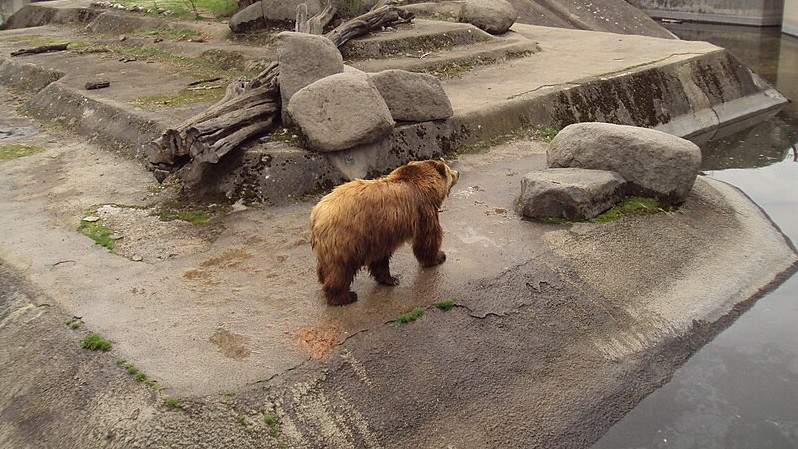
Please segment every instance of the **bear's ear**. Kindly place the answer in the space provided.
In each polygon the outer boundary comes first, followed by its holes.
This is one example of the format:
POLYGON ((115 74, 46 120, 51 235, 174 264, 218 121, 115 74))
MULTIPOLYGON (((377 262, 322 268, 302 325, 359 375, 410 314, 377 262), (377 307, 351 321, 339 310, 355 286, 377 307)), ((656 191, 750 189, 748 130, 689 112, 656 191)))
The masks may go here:
POLYGON ((447 177, 447 167, 445 163, 440 161, 430 160, 426 161, 426 162, 434 167, 444 179, 447 177))

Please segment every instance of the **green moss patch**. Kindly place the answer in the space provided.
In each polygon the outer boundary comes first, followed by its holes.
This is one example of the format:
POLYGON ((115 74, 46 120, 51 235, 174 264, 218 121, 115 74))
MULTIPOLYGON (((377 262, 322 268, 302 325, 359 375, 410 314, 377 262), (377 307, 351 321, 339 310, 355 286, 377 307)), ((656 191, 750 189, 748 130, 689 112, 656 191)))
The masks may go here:
POLYGON ((538 221, 553 224, 564 224, 577 222, 602 223, 618 219, 624 216, 644 215, 658 213, 669 209, 664 209, 656 199, 630 196, 623 199, 620 203, 596 217, 588 220, 570 220, 558 217, 549 217, 539 218, 538 221))
POLYGON ((43 148, 35 145, 30 145, 18 143, 13 143, 7 144, 0 145, 0 160, 7 160, 14 159, 34 154, 43 150, 43 148))
POLYGON ((658 200, 652 198, 634 197, 626 197, 617 205, 600 215, 588 221, 592 223, 601 223, 617 219, 626 215, 643 215, 652 214, 664 211, 658 200))
POLYGON ((114 248, 115 241, 111 238, 112 230, 98 221, 86 220, 90 217, 82 219, 77 229, 77 231, 92 239, 96 244, 104 247, 110 250, 114 248))

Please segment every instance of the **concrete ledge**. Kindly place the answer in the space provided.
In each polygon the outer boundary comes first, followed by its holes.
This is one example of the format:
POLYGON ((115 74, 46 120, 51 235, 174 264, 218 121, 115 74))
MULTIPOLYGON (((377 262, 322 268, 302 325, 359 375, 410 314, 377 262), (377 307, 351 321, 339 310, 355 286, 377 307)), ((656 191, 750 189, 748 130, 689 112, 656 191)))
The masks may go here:
POLYGON ((64 73, 59 71, 47 69, 34 64, 7 59, 3 59, 0 63, 0 83, 18 90, 28 93, 36 93, 43 89, 53 82, 63 77, 64 73))
POLYGON ((529 124, 549 124, 559 129, 574 122, 596 121, 655 128, 685 138, 708 132, 766 110, 777 108, 789 102, 786 98, 764 82, 727 51, 721 49, 716 51, 671 63, 665 62, 649 67, 543 88, 490 106, 459 113, 452 119, 462 125, 462 143, 472 143, 507 132, 511 129, 529 124))
POLYGON ((63 24, 72 23, 87 23, 94 19, 102 11, 86 7, 53 7, 48 2, 44 4, 33 3, 25 6, 12 15, 1 29, 16 29, 40 26, 50 23, 59 23, 63 24))
POLYGON ((679 11, 668 11, 656 9, 644 9, 643 11, 653 18, 658 19, 669 19, 699 22, 733 24, 755 26, 779 26, 782 22, 782 14, 757 15, 751 16, 716 13, 683 12, 679 11))
POLYGON ((166 126, 143 116, 140 111, 131 110, 131 106, 109 100, 99 101, 88 97, 58 81, 51 83, 25 102, 22 107, 35 119, 52 122, 105 143, 125 147, 133 158, 141 156, 141 147, 158 137, 166 126))

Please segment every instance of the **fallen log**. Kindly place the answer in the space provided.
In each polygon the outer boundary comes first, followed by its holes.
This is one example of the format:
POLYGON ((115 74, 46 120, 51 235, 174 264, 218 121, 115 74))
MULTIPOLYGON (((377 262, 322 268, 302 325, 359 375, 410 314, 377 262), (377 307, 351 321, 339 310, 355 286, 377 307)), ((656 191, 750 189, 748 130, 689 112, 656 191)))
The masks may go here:
POLYGON ((10 56, 16 56, 54 52, 63 51, 67 50, 69 43, 65 43, 63 44, 57 44, 40 46, 32 48, 26 49, 21 49, 10 53, 10 56))
POLYGON ((110 86, 110 82, 108 81, 96 81, 92 82, 87 82, 84 87, 87 90, 94 90, 99 89, 106 88, 110 86))
MULTIPOLYGON (((237 80, 228 86, 225 97, 205 111, 166 131, 145 149, 150 168, 161 183, 169 174, 191 161, 215 163, 231 151, 250 139, 265 134, 278 125, 282 106, 279 90, 279 63, 275 61, 251 81, 237 80)), ((348 21, 325 35, 339 47, 354 38, 394 23, 412 21, 413 14, 391 5, 391 0, 382 0, 371 11, 348 21)), ((324 26, 334 15, 335 9, 329 2, 324 10, 297 27, 320 33, 324 26)))

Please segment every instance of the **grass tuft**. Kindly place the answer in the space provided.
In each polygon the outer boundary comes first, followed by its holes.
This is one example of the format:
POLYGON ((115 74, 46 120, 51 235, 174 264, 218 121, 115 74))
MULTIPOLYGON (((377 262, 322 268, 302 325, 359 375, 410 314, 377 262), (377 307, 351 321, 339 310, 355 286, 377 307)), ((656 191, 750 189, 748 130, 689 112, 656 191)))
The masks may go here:
POLYGON ((264 423, 269 427, 269 435, 274 438, 277 438, 280 434, 280 428, 279 423, 276 417, 272 414, 264 414, 263 419, 264 423))
POLYGON ((80 328, 84 324, 81 319, 72 317, 74 318, 72 318, 64 321, 64 324, 68 327, 72 329, 76 329, 80 328))
POLYGON ((84 339, 81 343, 81 346, 86 349, 97 351, 97 350, 105 352, 111 350, 111 343, 103 338, 97 333, 92 333, 87 336, 84 339))
POLYGON ((447 311, 451 309, 455 306, 455 304, 453 300, 446 300, 442 301, 439 301, 434 304, 438 309, 445 311, 447 311))
POLYGON ((166 406, 174 408, 180 408, 180 403, 179 399, 175 398, 165 398, 163 401, 166 406))
POLYGON ((134 378, 138 382, 140 382, 156 390, 160 390, 156 382, 148 378, 148 376, 133 365, 129 363, 123 358, 118 358, 120 359, 116 359, 115 364, 119 367, 124 369, 126 373, 134 378))
POLYGON ((547 125, 535 125, 534 129, 536 137, 549 142, 555 138, 559 131, 555 128, 551 126, 547 125))
POLYGON ((421 307, 416 307, 410 312, 399 315, 396 320, 397 323, 402 324, 417 320, 421 316, 422 316, 425 310, 421 307))

